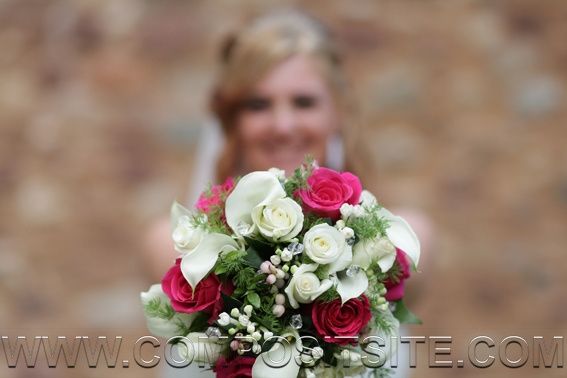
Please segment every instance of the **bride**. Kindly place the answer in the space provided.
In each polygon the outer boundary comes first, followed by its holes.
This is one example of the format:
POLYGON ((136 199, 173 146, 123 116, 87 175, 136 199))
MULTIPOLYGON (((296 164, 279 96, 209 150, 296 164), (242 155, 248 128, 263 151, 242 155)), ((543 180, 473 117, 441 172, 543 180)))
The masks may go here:
MULTIPOLYGON (((226 42, 221 55, 221 69, 211 103, 211 108, 219 122, 208 125, 200 139, 189 204, 194 203, 200 191, 210 182, 223 182, 227 177, 275 167, 285 169, 288 174, 303 162, 305 155, 311 155, 322 165, 339 170, 350 170, 360 176, 363 164, 368 162, 354 143, 357 133, 348 102, 346 86, 340 64, 340 55, 327 29, 315 20, 302 13, 288 11, 267 14, 248 24, 226 42)), ((168 269, 174 257, 172 248, 165 247, 170 243, 170 229, 167 219, 154 226, 149 242, 153 268, 159 276, 168 269)), ((211 371, 203 371, 193 364, 184 369, 168 368, 164 376, 173 377, 215 376, 211 371)), ((415 217, 405 212, 405 216, 419 234, 422 227, 414 222, 415 217)), ((408 375, 400 366, 396 375, 400 377, 408 375)))

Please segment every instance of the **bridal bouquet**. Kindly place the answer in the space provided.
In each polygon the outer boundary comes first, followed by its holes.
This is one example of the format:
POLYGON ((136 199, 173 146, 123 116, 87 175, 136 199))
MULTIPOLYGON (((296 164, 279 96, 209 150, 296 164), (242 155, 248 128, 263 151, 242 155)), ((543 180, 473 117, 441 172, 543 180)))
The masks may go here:
POLYGON ((218 377, 307 377, 341 377, 367 373, 371 368, 375 374, 383 374, 390 335, 397 335, 400 321, 417 321, 403 304, 404 282, 416 268, 420 253, 419 241, 407 222, 382 207, 371 193, 362 189, 360 179, 353 174, 320 167, 309 160, 288 177, 278 168, 250 173, 237 180, 229 179, 224 184, 212 187, 202 193, 192 212, 175 202, 171 211, 172 239, 179 256, 162 280, 141 295, 149 330, 156 335, 168 338, 178 346, 179 354, 188 362, 208 363, 218 377))

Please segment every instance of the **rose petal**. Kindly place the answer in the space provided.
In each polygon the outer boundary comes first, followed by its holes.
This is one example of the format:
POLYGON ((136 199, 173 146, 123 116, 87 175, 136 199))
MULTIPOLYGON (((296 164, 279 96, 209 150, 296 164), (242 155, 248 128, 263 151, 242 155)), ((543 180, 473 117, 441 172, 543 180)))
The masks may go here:
POLYGON ((348 182, 349 186, 352 190, 352 194, 347 200, 348 203, 354 205, 359 203, 361 192, 362 194, 362 186, 361 182, 359 178, 353 174, 349 172, 343 172, 340 176, 348 182))

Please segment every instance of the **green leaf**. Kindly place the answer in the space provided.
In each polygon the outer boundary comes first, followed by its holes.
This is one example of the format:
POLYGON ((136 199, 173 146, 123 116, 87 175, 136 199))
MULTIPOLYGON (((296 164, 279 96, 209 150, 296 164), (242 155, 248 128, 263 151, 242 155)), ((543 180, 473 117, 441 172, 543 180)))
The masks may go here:
POLYGON ((260 308, 261 302, 260 297, 257 293, 253 292, 249 292, 247 295, 247 299, 250 304, 256 308, 260 308))
POLYGON ((217 262, 215 269, 215 274, 219 275, 224 274, 229 275, 234 275, 239 273, 243 268, 245 263, 244 259, 248 252, 241 250, 235 250, 230 252, 221 254, 220 258, 217 262))
POLYGON ((253 268, 258 269, 264 260, 261 258, 257 250, 252 246, 246 250, 246 254, 244 257, 244 263, 249 266, 253 268))
POLYGON ((266 260, 273 254, 274 250, 274 245, 265 240, 258 237, 244 237, 246 244, 253 248, 259 256, 264 257, 264 260, 266 260))
POLYGON ((400 323, 411 324, 422 324, 422 321, 406 307, 402 300, 396 302, 396 307, 393 315, 398 319, 400 323))
POLYGON ((221 292, 221 296, 223 301, 223 311, 230 313, 230 311, 234 308, 238 308, 238 309, 242 307, 242 302, 241 302, 233 297, 232 296, 228 296, 221 292))
POLYGON ((221 264, 217 265, 214 271, 215 275, 221 275, 227 272, 227 267, 224 265, 219 265, 221 264))
POLYGON ((173 309, 170 304, 166 302, 162 302, 160 298, 154 298, 147 303, 144 309, 147 315, 151 317, 161 318, 167 320, 172 319, 176 312, 173 309))
POLYGON ((186 329, 186 334, 193 332, 204 332, 207 328, 209 325, 208 323, 209 315, 205 313, 198 313, 198 314, 192 322, 190 326, 186 329))
POLYGON ((388 221, 379 215, 380 205, 375 204, 370 206, 364 206, 364 215, 361 217, 349 217, 346 222, 347 226, 353 229, 357 238, 357 241, 374 239, 378 236, 386 236, 386 231, 389 226, 388 221))

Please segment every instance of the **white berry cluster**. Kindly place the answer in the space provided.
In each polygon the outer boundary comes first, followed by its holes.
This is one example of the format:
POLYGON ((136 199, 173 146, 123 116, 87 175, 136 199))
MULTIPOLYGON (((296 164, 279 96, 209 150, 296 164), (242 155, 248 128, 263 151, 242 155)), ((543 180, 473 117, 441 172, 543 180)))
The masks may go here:
POLYGON ((242 314, 238 308, 233 308, 229 314, 225 312, 221 313, 216 322, 222 327, 228 328, 228 335, 235 336, 230 345, 231 349, 242 355, 243 354, 250 351, 256 354, 260 354, 262 349, 260 341, 269 339, 274 335, 270 331, 254 322, 250 321, 253 309, 252 305, 245 305, 242 314))

